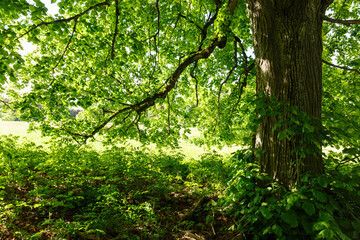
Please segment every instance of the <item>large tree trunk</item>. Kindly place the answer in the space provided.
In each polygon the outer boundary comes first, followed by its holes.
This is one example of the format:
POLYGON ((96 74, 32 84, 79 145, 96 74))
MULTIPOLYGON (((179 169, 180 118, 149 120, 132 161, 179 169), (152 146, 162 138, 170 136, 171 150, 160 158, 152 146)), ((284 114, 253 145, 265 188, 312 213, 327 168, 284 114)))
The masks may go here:
MULTIPOLYGON (((247 0, 248 12, 253 33, 257 70, 256 75, 257 93, 264 93, 270 102, 270 96, 274 96, 279 101, 288 103, 292 106, 297 106, 300 111, 319 119, 321 118, 322 82, 322 26, 321 13, 325 10, 321 0, 247 0)), ((300 135, 289 139, 278 140, 277 134, 285 127, 273 131, 274 126, 279 120, 279 116, 266 116, 260 125, 256 137, 256 147, 262 149, 264 153, 259 158, 261 169, 274 179, 288 186, 292 185, 297 183, 300 175, 305 172, 312 171, 317 174, 323 172, 324 168, 320 150, 316 153, 307 155, 302 157, 294 151, 302 141, 300 135)))

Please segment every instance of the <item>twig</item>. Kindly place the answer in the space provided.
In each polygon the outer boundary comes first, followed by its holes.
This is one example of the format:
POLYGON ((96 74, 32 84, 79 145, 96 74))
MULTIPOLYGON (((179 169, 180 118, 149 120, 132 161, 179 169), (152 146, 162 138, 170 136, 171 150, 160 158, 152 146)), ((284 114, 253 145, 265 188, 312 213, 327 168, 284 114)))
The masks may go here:
POLYGON ((330 18, 328 17, 324 14, 323 13, 322 18, 325 20, 329 22, 341 24, 343 24, 347 26, 349 26, 355 24, 360 24, 360 20, 350 19, 352 20, 343 20, 330 18))
MULTIPOLYGON (((66 46, 63 53, 57 63, 53 68, 52 70, 55 71, 55 70, 60 63, 64 57, 68 49, 73 37, 75 33, 78 20, 79 19, 75 19, 75 23, 74 24, 72 33, 66 46)), ((54 81, 55 80, 53 80, 51 84, 51 86, 54 81)))
POLYGON ((103 2, 97 4, 90 7, 84 11, 78 14, 71 17, 67 18, 60 19, 49 22, 41 22, 41 23, 34 26, 23 34, 19 36, 16 40, 20 39, 21 38, 39 27, 44 25, 44 26, 56 23, 67 22, 78 19, 80 17, 93 9, 94 9, 101 6, 108 5, 109 7, 109 4, 110 0, 105 0, 107 1, 103 2))
POLYGON ((0 99, 0 102, 6 106, 7 107, 11 109, 12 110, 13 110, 10 106, 9 104, 10 103, 4 100, 0 99))
POLYGON ((360 74, 360 71, 356 69, 346 67, 333 64, 333 63, 328 62, 324 60, 322 60, 322 62, 333 67, 346 70, 355 72, 359 74, 360 74))
POLYGON ((180 13, 179 16, 183 18, 189 22, 193 24, 202 32, 204 31, 203 28, 202 28, 198 25, 192 20, 180 13))
POLYGON ((141 117, 141 113, 136 116, 136 117, 126 129, 125 132, 127 132, 132 126, 137 125, 141 117))
MULTIPOLYGON (((224 81, 220 84, 218 95, 217 108, 218 106, 218 115, 220 115, 220 98, 222 90, 222 89, 224 85, 229 79, 233 72, 238 66, 237 57, 237 42, 235 39, 234 44, 234 58, 235 64, 230 70, 227 75, 227 76, 224 81)), ((246 60, 245 61, 245 68, 247 68, 247 59, 246 55, 244 55, 246 60)))

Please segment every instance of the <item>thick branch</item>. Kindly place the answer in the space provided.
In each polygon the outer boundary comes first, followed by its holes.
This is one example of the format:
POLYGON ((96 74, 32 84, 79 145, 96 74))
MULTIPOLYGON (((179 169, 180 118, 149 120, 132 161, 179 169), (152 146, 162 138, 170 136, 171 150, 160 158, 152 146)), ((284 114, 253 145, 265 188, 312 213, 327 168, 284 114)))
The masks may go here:
POLYGON ((322 60, 322 62, 333 67, 339 68, 340 69, 344 69, 344 70, 356 72, 358 74, 360 74, 360 71, 356 69, 346 67, 342 66, 339 66, 332 63, 328 62, 324 60, 322 60))
POLYGON ((34 26, 26 32, 16 39, 19 39, 24 36, 31 32, 39 27, 44 25, 44 26, 56 23, 67 22, 78 19, 78 18, 87 13, 93 9, 106 5, 109 5, 110 0, 106 0, 105 2, 99 3, 90 7, 84 11, 78 14, 71 17, 67 18, 60 19, 49 22, 42 22, 39 24, 34 26))
POLYGON ((342 20, 330 18, 328 17, 324 14, 323 16, 322 14, 322 18, 326 21, 334 23, 343 24, 347 26, 349 26, 355 24, 360 24, 360 20, 354 20, 356 19, 348 20, 342 20))
MULTIPOLYGON (((109 122, 120 114, 126 112, 130 113, 134 111, 139 115, 155 104, 156 100, 161 98, 164 99, 168 94, 175 86, 178 80, 182 73, 186 70, 188 66, 202 59, 206 59, 212 54, 216 47, 224 46, 226 44, 227 38, 226 36, 219 37, 217 34, 211 42, 209 46, 202 50, 194 53, 183 61, 172 74, 166 83, 165 87, 154 94, 137 103, 127 107, 120 109, 112 114, 109 118, 104 121, 98 126, 89 134, 85 135, 77 134, 74 133, 74 135, 81 136, 87 139, 94 136, 97 133, 109 123, 109 122)), ((230 3, 227 5, 231 7, 230 12, 233 13, 233 9, 237 6, 230 3)), ((233 0, 233 1, 237 3, 237 0, 233 0)), ((230 21, 228 24, 230 25, 230 21)))

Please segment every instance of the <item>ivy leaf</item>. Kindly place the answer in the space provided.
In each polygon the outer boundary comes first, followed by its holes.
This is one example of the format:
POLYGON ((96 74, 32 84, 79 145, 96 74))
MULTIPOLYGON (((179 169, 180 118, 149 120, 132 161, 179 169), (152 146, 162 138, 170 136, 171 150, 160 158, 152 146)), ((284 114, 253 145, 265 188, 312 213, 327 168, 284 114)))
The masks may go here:
POLYGON ((318 182, 320 186, 325 187, 327 187, 330 182, 328 178, 327 179, 324 175, 320 175, 317 179, 317 183, 318 182))
POLYGON ((273 232, 278 236, 282 236, 283 234, 282 228, 279 226, 275 224, 274 224, 272 228, 273 232))
POLYGON ((307 214, 311 216, 312 215, 315 213, 315 208, 314 204, 313 204, 310 202, 306 202, 302 204, 302 208, 304 209, 307 214))
POLYGON ((320 231, 318 235, 316 235, 320 238, 325 239, 333 239, 334 235, 335 235, 333 231, 329 229, 325 229, 321 231, 320 231))
POLYGON ((328 222, 324 221, 319 221, 321 222, 317 222, 315 223, 313 228, 317 231, 329 228, 330 226, 330 224, 328 222))
POLYGON ((287 133, 286 135, 285 131, 282 131, 278 133, 278 138, 280 141, 287 137, 287 133))
POLYGON ((270 210, 269 208, 264 207, 260 207, 260 211, 262 214, 266 219, 270 219, 273 215, 270 210))
POLYGON ((327 196, 322 192, 316 190, 312 190, 313 196, 319 201, 325 203, 327 200, 327 196))
POLYGON ((297 215, 292 211, 288 211, 290 212, 285 212, 281 217, 282 220, 290 225, 291 228, 295 228, 297 227, 299 223, 298 224, 297 215))

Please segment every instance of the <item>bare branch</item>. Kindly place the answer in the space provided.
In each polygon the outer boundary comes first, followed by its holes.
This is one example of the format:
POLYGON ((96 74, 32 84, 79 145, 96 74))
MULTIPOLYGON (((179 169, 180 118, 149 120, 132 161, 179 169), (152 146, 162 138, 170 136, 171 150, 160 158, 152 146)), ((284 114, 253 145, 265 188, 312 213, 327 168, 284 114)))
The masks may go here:
POLYGON ((113 119, 120 114, 125 112, 130 111, 130 112, 135 111, 140 114, 155 104, 155 100, 160 98, 164 99, 167 95, 174 87, 183 71, 190 65, 196 61, 208 58, 218 45, 219 46, 223 41, 227 39, 223 37, 216 37, 207 48, 192 55, 183 61, 173 73, 163 90, 160 90, 154 94, 135 104, 124 108, 120 109, 114 113, 107 119, 94 129, 90 134, 86 135, 80 135, 87 139, 94 136, 97 133, 108 123, 113 119))
POLYGON ((27 31, 23 34, 19 36, 16 40, 17 40, 31 32, 39 27, 44 25, 44 26, 56 23, 67 22, 78 19, 78 18, 87 13, 93 9, 106 5, 108 5, 109 7, 110 1, 111 0, 105 0, 107 1, 103 2, 97 4, 90 7, 84 11, 78 14, 71 17, 67 18, 60 19, 49 22, 41 22, 41 23, 34 26, 27 31))
POLYGON ((339 66, 332 63, 328 62, 324 60, 322 60, 322 62, 333 67, 346 70, 348 71, 352 71, 358 73, 356 74, 360 74, 360 71, 356 69, 346 67, 342 66, 339 66))
POLYGON ((347 26, 349 26, 355 24, 360 24, 360 19, 358 20, 353 19, 351 20, 343 20, 330 18, 328 17, 324 14, 323 13, 322 18, 326 21, 334 23, 343 24, 347 26))

